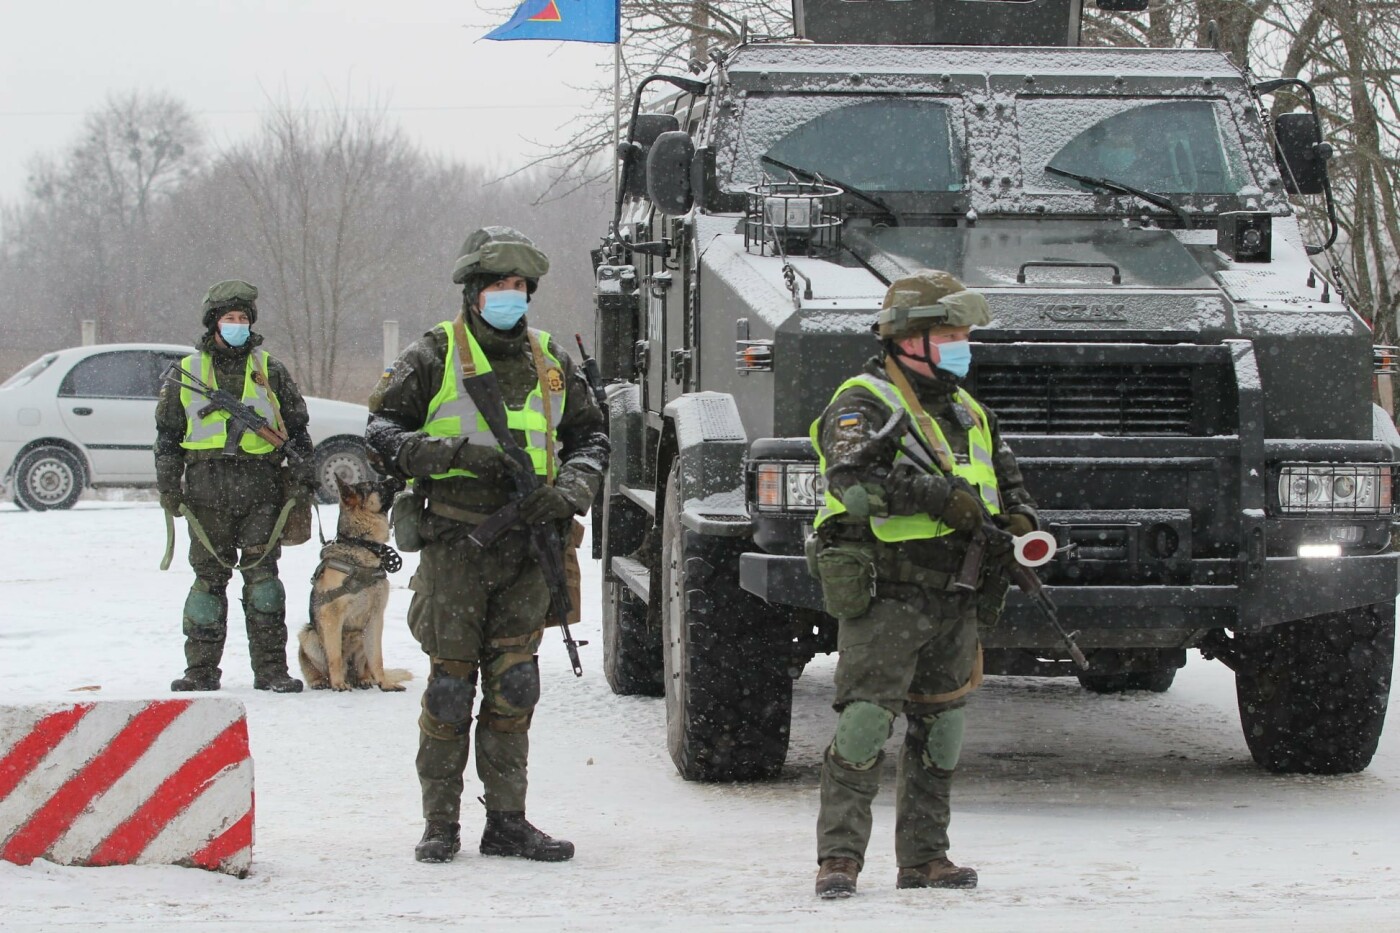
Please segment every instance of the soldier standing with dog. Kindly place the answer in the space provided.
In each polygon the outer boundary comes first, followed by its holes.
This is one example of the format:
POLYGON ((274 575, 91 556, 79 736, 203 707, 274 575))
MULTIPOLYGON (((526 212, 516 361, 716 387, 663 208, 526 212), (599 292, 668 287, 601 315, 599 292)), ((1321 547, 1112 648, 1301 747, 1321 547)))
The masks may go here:
POLYGON ((996 620, 1008 585, 998 563, 1012 558, 1005 542, 986 561, 970 592, 958 590, 965 557, 986 516, 1016 536, 1036 529, 1036 513, 1011 450, 1001 441, 995 417, 959 385, 970 363, 969 328, 988 323, 987 302, 946 272, 923 271, 892 282, 875 325, 884 351, 838 390, 811 430, 826 481, 826 505, 816 516, 817 566, 828 611, 839 620, 835 737, 825 753, 821 777, 816 894, 828 898, 854 895, 871 830, 871 803, 878 790, 883 748, 898 714, 909 722, 898 764, 895 830, 899 888, 975 888, 977 873, 947 858, 951 782, 963 743, 965 697, 981 680, 977 627, 996 620))
POLYGON ((286 654, 285 593, 277 568, 284 524, 295 499, 309 503, 314 487, 306 404, 286 367, 261 348, 262 336, 250 331, 258 316, 256 286, 231 279, 211 286, 203 299, 202 322, 205 330, 192 354, 181 361, 183 386, 164 385, 157 406, 155 455, 161 506, 170 514, 187 516, 191 532, 189 561, 197 576, 184 605, 186 673, 171 684, 172 691, 218 691, 228 612, 226 588, 235 567, 243 576, 242 597, 255 689, 285 693, 302 691, 302 682, 288 674, 286 654), (282 466, 288 451, 240 425, 193 388, 195 380, 228 391, 284 435, 295 465, 282 466))
POLYGON ((587 510, 600 486, 609 451, 605 418, 574 364, 549 335, 526 326, 525 311, 550 263, 526 236, 509 227, 486 227, 468 235, 453 269, 453 282, 463 287, 462 313, 430 330, 402 354, 371 396, 367 439, 392 469, 411 479, 414 487, 395 507, 395 538, 405 547, 404 523, 416 524, 421 553, 408 620, 413 634, 432 663, 423 699, 417 765, 426 827, 414 857, 423 862, 450 862, 460 848, 460 806, 477 685, 482 693, 475 732, 477 773, 483 785, 487 820, 479 849, 484 854, 560 862, 574 856, 574 844, 548 836, 525 820, 529 724, 541 690, 536 655, 551 602, 550 590, 527 533, 519 525, 485 548, 470 542, 467 535, 512 499, 512 471, 524 468, 504 452, 476 404, 466 380, 488 371, 495 374, 510 431, 545 484, 519 501, 522 521, 556 523, 562 531, 587 510))

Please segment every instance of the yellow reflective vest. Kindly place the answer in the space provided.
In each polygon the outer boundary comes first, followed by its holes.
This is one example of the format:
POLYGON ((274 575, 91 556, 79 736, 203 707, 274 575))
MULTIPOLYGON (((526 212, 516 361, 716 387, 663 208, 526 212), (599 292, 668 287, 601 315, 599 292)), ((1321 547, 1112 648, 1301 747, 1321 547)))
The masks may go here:
MULTIPOLYGON (((186 430, 181 446, 186 449, 197 450, 221 449, 227 444, 229 413, 219 410, 212 411, 206 416, 200 417, 200 411, 208 405, 208 400, 182 385, 180 399, 185 414, 186 430)), ((280 404, 269 383, 268 374, 269 353, 256 349, 248 354, 240 400, 275 427, 281 427, 280 404)), ((181 367, 217 389, 217 377, 211 353, 203 352, 182 358, 181 367)), ((251 455, 271 454, 276 448, 254 432, 246 431, 239 439, 240 450, 251 455)))
MULTIPOLYGON (((528 335, 533 355, 545 362, 547 385, 541 385, 539 377, 519 410, 506 406, 508 428, 526 435, 525 447, 538 476, 554 476, 559 466, 555 440, 556 432, 563 415, 567 391, 562 363, 549 352, 549 333, 529 328, 528 335)), ((423 431, 433 437, 463 437, 470 443, 500 448, 485 419, 465 389, 463 367, 459 365, 455 321, 446 321, 436 325, 445 331, 447 343, 443 380, 429 407, 423 431)), ((489 359, 467 327, 463 329, 474 372, 479 375, 493 371, 489 359)), ((452 469, 443 473, 433 475, 432 479, 477 475, 467 470, 452 469)))
MULTIPOLYGON (((835 392, 832 401, 847 389, 858 386, 871 392, 894 411, 905 410, 910 414, 910 430, 918 431, 934 450, 943 449, 954 464, 953 472, 978 491, 989 514, 994 515, 1001 511, 1000 495, 993 460, 993 439, 985 410, 964 390, 958 388, 954 401, 967 407, 974 415, 977 424, 968 432, 968 459, 966 463, 957 462, 953 456, 938 421, 927 418, 935 434, 929 438, 920 427, 914 414, 891 382, 864 373, 847 380, 835 392)), ((889 542, 934 538, 950 534, 955 530, 931 515, 870 516, 871 530, 878 540, 889 542)), ((814 522, 816 528, 832 517, 846 512, 845 506, 828 490, 814 522)), ((927 465, 927 457, 917 444, 907 443, 894 459, 894 464, 914 458, 927 465)), ((821 417, 810 426, 811 440, 820 457, 820 469, 825 477, 827 464, 819 442, 821 417)))

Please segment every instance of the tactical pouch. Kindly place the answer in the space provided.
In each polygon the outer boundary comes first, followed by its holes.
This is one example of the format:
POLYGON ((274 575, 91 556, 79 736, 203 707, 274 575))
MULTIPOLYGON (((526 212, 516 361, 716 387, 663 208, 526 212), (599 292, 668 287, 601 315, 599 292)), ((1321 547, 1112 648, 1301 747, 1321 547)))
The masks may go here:
POLYGON ((294 546, 306 543, 310 539, 312 530, 312 506, 309 498, 304 495, 297 498, 288 515, 284 525, 281 540, 282 546, 294 546))
POLYGON ((402 552, 416 552, 421 550, 424 544, 421 531, 425 502, 424 496, 411 486, 397 494, 392 505, 391 522, 396 548, 402 552))
POLYGON ((976 596, 976 605, 977 623, 979 631, 989 631, 995 627, 1001 617, 1010 583, 1006 576, 1000 572, 985 572, 983 580, 976 596))
POLYGON ((872 549, 854 544, 838 544, 824 546, 817 555, 816 560, 826 611, 840 621, 857 618, 867 611, 874 595, 876 577, 872 549))

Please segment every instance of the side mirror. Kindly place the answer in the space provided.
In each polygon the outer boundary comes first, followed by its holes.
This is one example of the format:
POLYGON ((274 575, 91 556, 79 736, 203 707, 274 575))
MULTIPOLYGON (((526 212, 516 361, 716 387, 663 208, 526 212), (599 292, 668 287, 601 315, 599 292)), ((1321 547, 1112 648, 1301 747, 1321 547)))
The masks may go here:
POLYGON ((691 181, 691 167, 696 148, 689 134, 677 130, 662 134, 651 147, 646 164, 647 192, 652 203, 664 214, 672 216, 683 214, 689 211, 693 201, 693 193, 691 181))
POLYGON ((1327 177, 1326 163, 1333 155, 1332 147, 1323 141, 1317 117, 1311 113, 1287 113, 1275 118, 1275 155, 1281 167, 1285 189, 1291 194, 1316 194, 1325 192, 1327 177))
POLYGON ((1142 12, 1149 9, 1149 0, 1097 0, 1098 9, 1111 12, 1142 12))
POLYGON ((633 123, 628 141, 618 145, 618 156, 621 160, 621 185, 624 197, 642 198, 647 196, 646 170, 646 158, 649 149, 661 135, 679 130, 679 120, 675 115, 656 113, 638 113, 633 123))

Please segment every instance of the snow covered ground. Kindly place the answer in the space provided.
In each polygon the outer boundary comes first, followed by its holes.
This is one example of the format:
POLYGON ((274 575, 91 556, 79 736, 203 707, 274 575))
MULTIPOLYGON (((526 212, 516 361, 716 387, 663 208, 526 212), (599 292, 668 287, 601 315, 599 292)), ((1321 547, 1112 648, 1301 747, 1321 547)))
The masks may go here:
MULTIPOLYGON (((979 868, 982 886, 974 892, 894 891, 892 770, 877 804, 874 836, 858 898, 820 903, 812 894, 819 758, 830 735, 833 658, 818 658, 796 685, 793 742, 782 779, 757 786, 706 786, 682 782, 666 756, 663 702, 612 696, 600 671, 598 567, 585 563, 584 679, 573 678, 554 632, 541 649, 545 691, 532 732, 530 816, 540 827, 577 843, 577 859, 562 866, 483 858, 474 851, 481 818, 469 769, 463 852, 450 866, 420 866, 411 857, 421 826, 413 761, 424 661, 404 626, 414 556, 395 577, 386 636, 386 659, 417 674, 406 693, 254 693, 237 602, 232 612, 223 693, 246 703, 256 768, 257 822, 252 874, 245 880, 182 868, 78 868, 0 863, 0 930, 301 929, 516 928, 533 930, 639 928, 1042 930, 1400 930, 1400 723, 1393 722, 1369 771, 1333 778, 1274 778, 1254 768, 1240 735, 1230 672, 1194 656, 1169 694, 1099 697, 1070 682, 994 677, 975 696, 954 800, 953 859, 979 868)), ((29 514, 0 505, 0 703, 161 697, 182 667, 179 611, 191 576, 179 557, 170 573, 156 571, 163 540, 161 512, 150 502, 84 501, 72 512, 29 514)), ((282 563, 294 623, 301 623, 317 548, 291 548, 282 563)))

